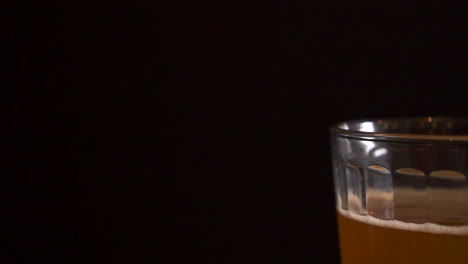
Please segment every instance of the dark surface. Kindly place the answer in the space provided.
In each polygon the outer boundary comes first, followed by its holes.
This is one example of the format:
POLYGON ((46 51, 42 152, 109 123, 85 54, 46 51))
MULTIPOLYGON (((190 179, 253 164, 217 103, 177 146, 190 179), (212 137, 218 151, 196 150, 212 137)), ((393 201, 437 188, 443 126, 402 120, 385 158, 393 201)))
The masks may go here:
POLYGON ((328 127, 338 121, 368 117, 425 115, 467 115, 466 99, 456 90, 466 88, 463 65, 466 60, 466 45, 462 41, 462 12, 455 7, 450 10, 430 3, 422 9, 418 6, 318 6, 312 1, 259 4, 213 4, 156 5, 148 1, 99 4, 84 1, 80 5, 50 4, 15 7, 7 18, 9 47, 5 52, 8 64, 8 76, 14 83, 3 106, 9 124, 5 130, 7 142, 5 163, 11 170, 4 182, 6 212, 0 220, 9 263, 33 263, 40 259, 63 258, 66 263, 82 263, 86 259, 99 259, 106 263, 141 263, 145 260, 166 263, 197 261, 220 263, 311 263, 324 258, 328 264, 338 262, 338 251, 329 148, 328 127))

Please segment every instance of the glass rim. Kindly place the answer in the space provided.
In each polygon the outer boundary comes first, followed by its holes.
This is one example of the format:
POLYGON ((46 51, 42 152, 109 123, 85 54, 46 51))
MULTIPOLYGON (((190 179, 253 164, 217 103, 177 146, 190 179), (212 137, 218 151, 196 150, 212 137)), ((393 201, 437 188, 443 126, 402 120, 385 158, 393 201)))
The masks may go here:
POLYGON ((463 142, 468 143, 468 118, 464 117, 432 116, 417 116, 413 117, 407 117, 355 119, 337 123, 329 128, 332 134, 342 137, 360 139, 388 141, 416 142, 425 141, 433 141, 447 143, 463 142), (462 130, 458 126, 456 133, 450 133, 456 124, 462 125, 462 130), (398 132, 398 124, 407 126, 402 130, 398 132), (440 133, 440 128, 433 129, 439 125, 445 129, 444 133, 440 133), (396 128, 388 129, 389 125, 396 125, 396 128), (412 129, 416 130, 416 132, 407 131, 412 129))

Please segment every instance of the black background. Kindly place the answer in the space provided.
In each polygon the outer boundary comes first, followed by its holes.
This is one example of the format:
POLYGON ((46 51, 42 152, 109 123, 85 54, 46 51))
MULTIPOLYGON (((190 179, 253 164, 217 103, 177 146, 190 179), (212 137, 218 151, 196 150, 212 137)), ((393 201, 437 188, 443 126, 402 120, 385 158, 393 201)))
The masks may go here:
POLYGON ((463 95, 466 55, 461 9, 426 2, 424 6, 385 4, 320 4, 313 1, 187 3, 133 2, 128 1, 102 2, 82 1, 78 4, 62 3, 40 3, 13 7, 6 17, 8 44, 5 50, 7 81, 13 81, 3 105, 7 125, 4 131, 7 172, 3 183, 5 212, 1 219, 2 236, 6 243, 6 263, 32 263, 42 259, 60 258, 68 264, 98 259, 108 263, 144 262, 171 263, 200 261, 218 263, 269 263, 275 261, 294 263, 337 263, 339 258, 329 148, 328 127, 337 122, 354 118, 425 115, 467 115, 466 100, 463 95))

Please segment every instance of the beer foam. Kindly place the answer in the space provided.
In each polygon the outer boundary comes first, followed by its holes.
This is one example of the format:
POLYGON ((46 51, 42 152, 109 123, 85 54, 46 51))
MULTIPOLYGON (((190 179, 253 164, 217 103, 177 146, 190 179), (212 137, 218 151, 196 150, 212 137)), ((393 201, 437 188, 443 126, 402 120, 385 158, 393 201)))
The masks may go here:
POLYGON ((363 223, 377 226, 387 228, 403 230, 407 231, 422 232, 433 234, 440 234, 453 235, 468 236, 468 225, 456 226, 451 226, 441 225, 433 223, 424 223, 420 224, 412 223, 408 223, 397 220, 386 220, 380 219, 367 215, 358 215, 347 211, 337 207, 339 213, 343 216, 363 223))

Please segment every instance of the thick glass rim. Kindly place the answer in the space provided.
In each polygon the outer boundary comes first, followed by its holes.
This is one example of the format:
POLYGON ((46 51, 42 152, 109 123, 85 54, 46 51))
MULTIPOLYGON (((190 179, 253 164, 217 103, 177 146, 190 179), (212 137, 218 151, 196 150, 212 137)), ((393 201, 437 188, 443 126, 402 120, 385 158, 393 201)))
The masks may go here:
POLYGON ((402 141, 406 142, 411 141, 434 141, 447 143, 454 142, 463 142, 468 143, 468 118, 464 117, 426 116, 420 116, 416 117, 377 118, 361 119, 357 119, 338 123, 330 127, 330 132, 334 135, 342 137, 361 139, 391 141, 402 141))

